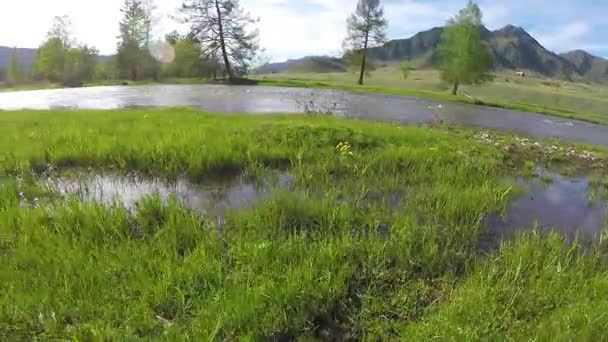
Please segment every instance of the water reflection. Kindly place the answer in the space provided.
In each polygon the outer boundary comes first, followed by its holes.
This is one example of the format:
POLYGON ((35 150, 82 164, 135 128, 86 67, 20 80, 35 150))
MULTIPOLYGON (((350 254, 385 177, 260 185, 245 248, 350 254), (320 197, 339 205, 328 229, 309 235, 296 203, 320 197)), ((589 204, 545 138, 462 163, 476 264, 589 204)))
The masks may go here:
POLYGON ((589 180, 586 176, 568 177, 542 170, 543 178, 523 179, 517 179, 518 184, 525 188, 525 194, 514 199, 508 206, 504 216, 494 215, 488 218, 486 225, 489 235, 488 240, 498 241, 510 236, 519 231, 529 229, 537 225, 538 232, 558 231, 564 233, 567 238, 572 241, 578 234, 585 239, 591 239, 597 237, 606 225, 607 202, 592 195, 593 188, 590 184, 589 180))
POLYGON ((239 177, 229 180, 216 181, 203 184, 195 184, 183 179, 172 181, 145 178, 137 175, 126 176, 114 174, 93 174, 77 177, 63 177, 47 179, 47 184, 63 195, 75 194, 82 200, 93 201, 107 205, 118 203, 130 210, 135 210, 138 201, 147 196, 158 195, 162 201, 166 202, 173 196, 179 203, 205 216, 223 216, 227 209, 246 207, 257 201, 268 197, 274 189, 281 188, 285 189, 291 187, 291 178, 285 174, 281 174, 275 179, 269 178, 258 184, 247 180, 243 177, 239 177))
POLYGON ((468 126, 503 130, 531 136, 550 138, 554 137, 608 146, 608 127, 575 120, 561 119, 545 115, 518 111, 430 100, 410 97, 363 93, 354 93, 335 90, 255 86, 193 85, 153 85, 149 86, 116 86, 12 92, 0 92, 0 109, 10 110, 27 109, 48 109, 67 108, 100 109, 185 106, 215 112, 266 113, 300 113, 311 107, 319 112, 327 108, 340 115, 356 118, 381 120, 411 124, 423 124, 430 123, 439 118, 448 122, 468 126))

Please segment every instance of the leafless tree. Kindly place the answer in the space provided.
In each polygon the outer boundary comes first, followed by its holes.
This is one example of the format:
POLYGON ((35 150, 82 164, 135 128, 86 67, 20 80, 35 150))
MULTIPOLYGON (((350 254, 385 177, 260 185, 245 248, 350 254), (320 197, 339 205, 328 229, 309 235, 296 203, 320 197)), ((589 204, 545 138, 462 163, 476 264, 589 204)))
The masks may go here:
POLYGON ((221 60, 229 81, 234 81, 236 76, 246 74, 251 62, 259 49, 258 40, 258 30, 250 28, 260 19, 255 19, 240 6, 239 0, 185 0, 182 6, 183 21, 191 25, 191 35, 197 39, 201 46, 203 55, 215 60, 221 60))

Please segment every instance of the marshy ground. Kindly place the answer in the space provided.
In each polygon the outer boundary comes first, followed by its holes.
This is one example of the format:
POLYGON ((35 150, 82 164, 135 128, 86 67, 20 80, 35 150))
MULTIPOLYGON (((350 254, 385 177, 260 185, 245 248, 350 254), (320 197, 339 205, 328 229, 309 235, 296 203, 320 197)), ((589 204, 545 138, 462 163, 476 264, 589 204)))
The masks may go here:
POLYGON ((466 340, 491 339, 601 339, 608 324, 608 271, 605 227, 605 150, 448 127, 418 127, 305 115, 268 116, 218 115, 183 109, 154 110, 1 112, 0 123, 0 335, 4 339, 74 339, 258 340, 427 339, 466 340), (552 232, 552 219, 566 209, 585 218, 593 216, 592 223, 567 222, 552 232), (534 197, 541 201, 534 216, 522 218, 534 197), (575 191, 571 202, 559 194, 575 191))

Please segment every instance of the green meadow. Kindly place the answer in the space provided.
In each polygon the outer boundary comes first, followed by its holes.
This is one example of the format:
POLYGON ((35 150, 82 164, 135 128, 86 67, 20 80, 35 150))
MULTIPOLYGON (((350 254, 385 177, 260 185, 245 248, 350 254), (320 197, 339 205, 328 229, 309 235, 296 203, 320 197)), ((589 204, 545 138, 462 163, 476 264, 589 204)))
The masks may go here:
MULTIPOLYGON (((228 115, 175 108, 153 110, 0 112, 0 300, 0 340, 65 340, 88 341, 113 340, 250 340, 602 340, 608 325, 608 270, 605 235, 586 245, 555 234, 538 234, 531 230, 515 238, 495 242, 493 249, 481 248, 488 239, 484 218, 503 212, 519 191, 511 178, 538 164, 554 161, 582 171, 595 167, 575 159, 554 155, 547 157, 524 148, 514 150, 479 141, 472 130, 443 126, 417 127, 307 115, 228 115), (163 201, 157 196, 144 197, 132 211, 117 203, 106 205, 59 194, 37 180, 52 167, 56 173, 78 170, 124 174, 134 172, 145 176, 205 182, 219 176, 245 176, 257 183, 277 173, 288 173, 294 182, 290 189, 276 189, 271 196, 249 206, 231 209, 221 220, 200 215, 175 200, 163 201)), ((515 137, 503 137, 510 144, 515 137)))

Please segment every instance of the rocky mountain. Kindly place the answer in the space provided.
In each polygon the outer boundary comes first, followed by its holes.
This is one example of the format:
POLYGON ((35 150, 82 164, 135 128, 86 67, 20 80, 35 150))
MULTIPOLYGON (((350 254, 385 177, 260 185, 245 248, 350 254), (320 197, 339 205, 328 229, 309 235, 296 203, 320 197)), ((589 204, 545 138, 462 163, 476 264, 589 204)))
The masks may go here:
MULTIPOLYGON (((521 27, 510 25, 495 31, 491 31, 484 27, 481 28, 481 36, 490 49, 493 58, 495 70, 522 70, 532 74, 565 79, 580 79, 592 81, 603 81, 608 82, 608 61, 602 58, 594 56, 584 51, 579 50, 559 55, 545 48, 533 37, 521 27)), ((421 32, 407 39, 398 39, 389 41, 382 45, 369 49, 369 58, 385 62, 409 60, 416 60, 418 64, 424 67, 436 67, 439 61, 436 51, 443 31, 443 27, 437 27, 430 30, 421 32)), ((271 64, 264 66, 277 72, 283 72, 303 62, 303 60, 290 60, 287 68, 281 67, 277 64, 271 64)))
POLYGON ((584 75, 586 79, 596 82, 601 81, 606 81, 608 78, 608 60, 600 57, 594 56, 583 50, 576 50, 559 55, 571 63, 579 74, 584 75))

